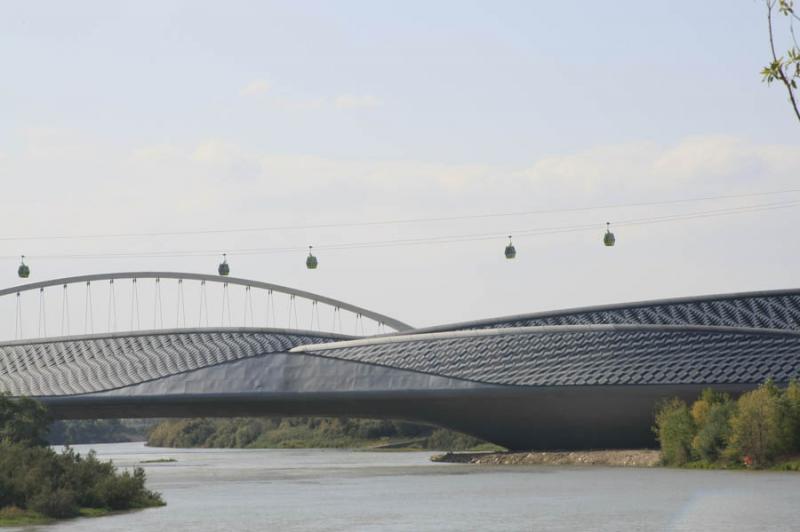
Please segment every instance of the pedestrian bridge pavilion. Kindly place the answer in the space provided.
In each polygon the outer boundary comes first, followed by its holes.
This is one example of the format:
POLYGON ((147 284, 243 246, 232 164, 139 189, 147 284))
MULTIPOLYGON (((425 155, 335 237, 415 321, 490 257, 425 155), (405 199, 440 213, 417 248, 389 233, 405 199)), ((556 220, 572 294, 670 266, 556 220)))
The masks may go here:
POLYGON ((8 324, 8 339, 0 343, 0 391, 36 397, 48 405, 56 419, 202 416, 340 416, 402 419, 455 429, 513 449, 572 449, 653 446, 653 412, 658 400, 674 396, 692 399, 708 386, 738 395, 771 377, 781 384, 800 374, 800 290, 742 293, 642 302, 503 317, 418 329, 379 313, 314 293, 245 279, 175 272, 136 272, 80 276, 33 283, 0 290, 0 313, 8 324))

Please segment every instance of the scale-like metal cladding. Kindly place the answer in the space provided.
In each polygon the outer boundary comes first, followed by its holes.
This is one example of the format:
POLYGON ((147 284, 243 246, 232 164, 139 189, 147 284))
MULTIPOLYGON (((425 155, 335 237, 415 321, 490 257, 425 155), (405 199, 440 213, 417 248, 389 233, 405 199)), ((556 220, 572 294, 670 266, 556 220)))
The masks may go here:
POLYGON ((49 396, 83 394, 113 389, 253 356, 287 351, 296 346, 337 340, 326 335, 235 331, 210 331, 205 332, 159 333, 91 338, 22 344, 0 345, 0 391, 16 395, 49 396))
POLYGON ((559 325, 621 324, 690 325, 760 328, 787 330, 800 330, 800 293, 790 293, 732 296, 714 296, 689 300, 656 302, 632 305, 548 313, 489 320, 468 324, 438 327, 430 330, 447 330, 559 325))
POLYGON ((598 385, 621 385, 760 383, 771 377, 781 383, 800 375, 800 335, 780 333, 738 332, 714 332, 673 329, 663 330, 643 327, 640 331, 633 328, 558 332, 502 333, 413 340, 402 342, 386 342, 321 350, 305 350, 323 356, 381 365, 491 384, 542 386, 598 385))

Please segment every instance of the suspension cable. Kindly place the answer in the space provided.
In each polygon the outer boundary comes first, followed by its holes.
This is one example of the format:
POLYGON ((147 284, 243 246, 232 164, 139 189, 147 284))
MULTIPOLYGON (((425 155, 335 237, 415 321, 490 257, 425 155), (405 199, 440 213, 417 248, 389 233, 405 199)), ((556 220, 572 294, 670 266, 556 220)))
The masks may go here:
POLYGON ((163 328, 163 307, 161 297, 160 278, 156 278, 155 281, 154 306, 154 313, 153 317, 154 323, 154 329, 160 328, 158 321, 160 317, 160 327, 163 328))
POLYGON ((19 339, 23 336, 22 327, 22 312, 21 307, 20 292, 16 292, 16 301, 15 324, 15 329, 14 336, 15 340, 19 339))
POLYGON ((115 292, 114 279, 109 279, 109 291, 108 314, 108 328, 109 332, 116 331, 117 327, 117 323, 116 300, 115 292))
POLYGON ((62 336, 70 334, 69 304, 68 299, 68 284, 63 284, 62 301, 62 308, 61 331, 62 336))
POLYGON ((40 287, 39 292, 39 321, 37 329, 37 335, 41 337, 47 337, 46 314, 46 310, 44 292, 44 287, 40 287))
POLYGON ((84 323, 84 333, 93 333, 93 312, 92 308, 91 285, 91 281, 87 281, 86 284, 85 310, 84 323))
POLYGON ((185 295, 183 288, 183 279, 178 279, 177 283, 178 289, 177 288, 176 321, 176 327, 186 327, 185 295), (183 322, 181 322, 181 311, 183 315, 183 322))

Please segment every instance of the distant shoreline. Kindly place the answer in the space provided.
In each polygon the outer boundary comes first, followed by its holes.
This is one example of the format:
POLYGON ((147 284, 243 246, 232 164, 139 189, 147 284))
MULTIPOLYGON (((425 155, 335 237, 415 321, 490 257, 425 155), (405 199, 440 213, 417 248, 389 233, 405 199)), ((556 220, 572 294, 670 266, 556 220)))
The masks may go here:
POLYGON ((583 451, 560 451, 542 452, 538 451, 522 452, 450 452, 432 456, 430 461, 437 462, 488 465, 566 465, 589 466, 630 467, 654 467, 660 464, 660 454, 659 450, 641 449, 639 450, 605 450, 583 451))

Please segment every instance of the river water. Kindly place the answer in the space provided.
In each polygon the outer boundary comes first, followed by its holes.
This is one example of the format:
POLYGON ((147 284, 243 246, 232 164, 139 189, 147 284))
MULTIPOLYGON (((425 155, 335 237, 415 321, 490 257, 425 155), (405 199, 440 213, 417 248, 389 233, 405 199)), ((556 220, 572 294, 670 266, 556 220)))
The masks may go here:
POLYGON ((300 531, 549 530, 679 530, 800 530, 800 473, 701 471, 658 469, 536 466, 480 466, 430 463, 430 452, 373 452, 338 450, 214 450, 149 448, 140 443, 75 445, 80 453, 94 447, 101 458, 112 459, 119 467, 130 467, 148 459, 176 458, 174 463, 144 464, 150 488, 163 493, 168 506, 91 519, 77 519, 24 530, 89 532, 143 530, 188 531, 300 531))

